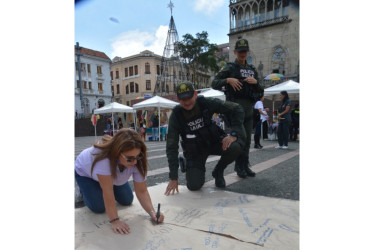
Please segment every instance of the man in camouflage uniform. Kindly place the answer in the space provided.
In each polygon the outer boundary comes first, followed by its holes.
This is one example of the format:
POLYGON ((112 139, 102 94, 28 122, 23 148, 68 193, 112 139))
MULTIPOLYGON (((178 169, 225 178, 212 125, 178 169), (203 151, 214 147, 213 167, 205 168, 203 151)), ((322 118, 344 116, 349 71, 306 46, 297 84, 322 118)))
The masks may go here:
POLYGON ((245 139, 245 133, 243 125, 244 112, 241 106, 235 103, 224 101, 214 98, 205 98, 202 96, 197 97, 197 92, 195 91, 192 82, 180 83, 176 88, 177 95, 180 105, 175 106, 169 118, 168 133, 166 151, 170 170, 169 175, 170 180, 166 190, 165 195, 178 191, 178 161, 181 162, 181 171, 186 173, 187 188, 190 190, 199 190, 203 185, 205 181, 205 163, 209 155, 221 155, 221 157, 212 173, 216 186, 222 188, 226 186, 223 175, 224 169, 238 157, 241 152, 245 139), (231 120, 232 125, 230 135, 228 135, 212 121, 212 116, 215 112, 227 115, 231 120), (181 136, 181 143, 185 159, 178 159, 179 139, 181 136))
POLYGON ((246 60, 249 50, 248 41, 245 39, 239 39, 236 43, 234 53, 237 58, 233 63, 227 63, 220 71, 212 82, 212 89, 224 90, 226 96, 226 100, 240 104, 243 108, 245 113, 243 124, 246 132, 246 142, 242 154, 236 159, 235 166, 235 170, 238 176, 242 178, 249 176, 254 177, 255 173, 249 168, 249 149, 251 142, 251 138, 253 123, 253 106, 255 102, 264 91, 259 79, 257 70, 255 68, 252 64, 248 65, 246 60))

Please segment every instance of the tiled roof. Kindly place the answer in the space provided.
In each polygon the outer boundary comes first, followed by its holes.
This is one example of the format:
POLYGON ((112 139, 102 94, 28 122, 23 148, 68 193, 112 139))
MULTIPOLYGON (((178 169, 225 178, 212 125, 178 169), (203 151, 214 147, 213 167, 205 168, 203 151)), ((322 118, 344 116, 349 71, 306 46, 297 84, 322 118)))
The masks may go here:
MULTIPOLYGON (((110 60, 110 58, 103 52, 93 50, 82 47, 80 47, 80 52, 83 54, 85 54, 98 57, 104 58, 110 60)), ((77 52, 76 46, 75 48, 75 52, 77 52)))

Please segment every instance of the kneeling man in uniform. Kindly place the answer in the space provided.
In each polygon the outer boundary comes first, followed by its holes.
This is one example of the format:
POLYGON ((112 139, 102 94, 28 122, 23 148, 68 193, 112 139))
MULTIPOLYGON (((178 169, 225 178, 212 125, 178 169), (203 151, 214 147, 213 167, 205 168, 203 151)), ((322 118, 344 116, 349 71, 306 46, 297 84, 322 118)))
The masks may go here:
POLYGON ((214 98, 205 98, 202 96, 197 97, 197 92, 194 88, 192 83, 188 82, 177 84, 176 91, 180 105, 175 106, 170 116, 168 128, 168 133, 166 149, 169 167, 169 176, 170 180, 166 190, 165 195, 178 191, 178 166, 181 165, 181 171, 186 173, 187 188, 192 191, 198 190, 204 185, 205 179, 205 164, 209 155, 222 155, 214 169, 212 175, 215 179, 215 185, 220 188, 224 188, 226 185, 223 175, 225 167, 236 159, 241 152, 246 140, 246 134, 243 126, 244 112, 242 108, 239 104, 214 98), (224 114, 231 119, 231 126, 229 136, 211 120, 214 113, 224 114), (184 157, 178 157, 179 141, 180 137, 184 157))

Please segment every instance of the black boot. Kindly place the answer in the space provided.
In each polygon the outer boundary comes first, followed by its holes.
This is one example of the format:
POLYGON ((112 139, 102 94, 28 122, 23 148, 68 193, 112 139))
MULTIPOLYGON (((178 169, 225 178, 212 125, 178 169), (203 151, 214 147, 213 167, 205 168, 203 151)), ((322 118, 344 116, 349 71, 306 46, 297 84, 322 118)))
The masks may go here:
POLYGON ((215 179, 215 186, 219 188, 223 188, 226 187, 225 179, 224 178, 223 174, 226 167, 226 166, 224 167, 217 165, 214 169, 212 173, 212 175, 215 179))
POLYGON ((236 171, 238 176, 241 178, 246 178, 247 176, 247 175, 243 167, 242 168, 243 164, 243 158, 240 154, 240 157, 239 155, 235 162, 235 166, 234 170, 236 171))
POLYGON ((250 165, 248 156, 244 158, 243 163, 243 167, 245 172, 247 176, 254 177, 256 176, 256 173, 252 171, 249 167, 250 165))

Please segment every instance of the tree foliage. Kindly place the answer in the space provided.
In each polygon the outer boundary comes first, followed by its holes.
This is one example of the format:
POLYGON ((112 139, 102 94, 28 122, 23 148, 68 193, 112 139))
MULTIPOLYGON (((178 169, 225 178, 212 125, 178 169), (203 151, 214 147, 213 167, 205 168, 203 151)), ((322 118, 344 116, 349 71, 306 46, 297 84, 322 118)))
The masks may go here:
POLYGON ((210 44, 208 38, 208 32, 204 31, 196 34, 196 38, 189 34, 185 34, 182 41, 176 43, 176 47, 181 56, 192 70, 195 77, 198 70, 206 72, 210 70, 214 72, 218 72, 219 68, 217 64, 215 53, 218 49, 217 44, 210 44))

